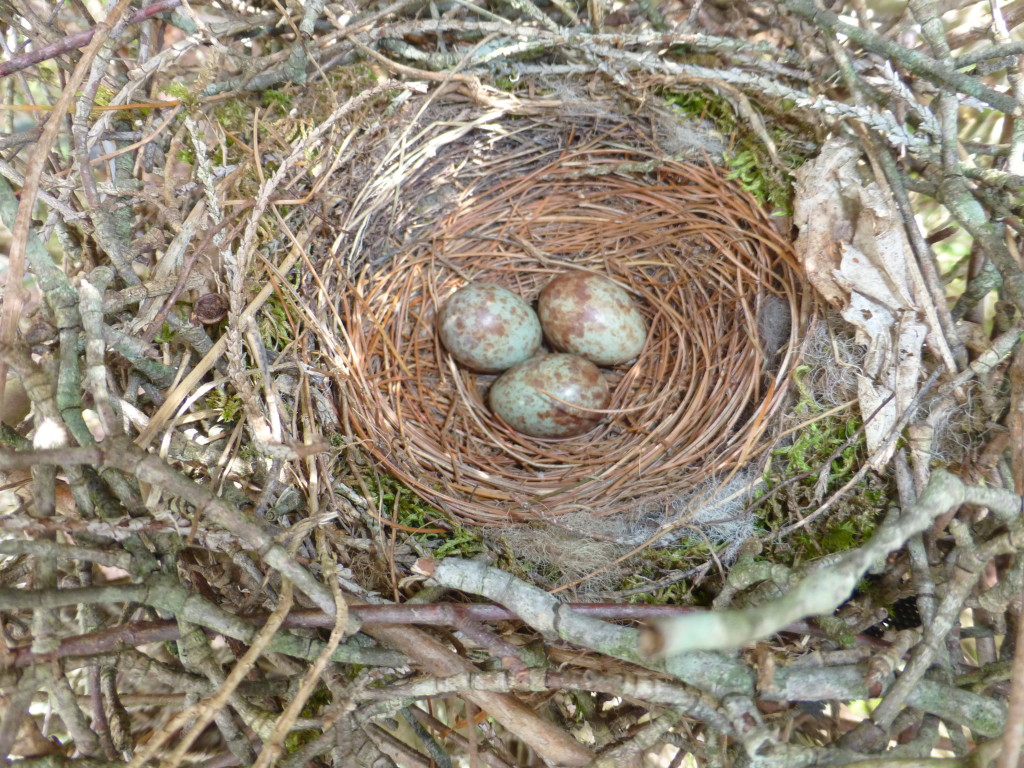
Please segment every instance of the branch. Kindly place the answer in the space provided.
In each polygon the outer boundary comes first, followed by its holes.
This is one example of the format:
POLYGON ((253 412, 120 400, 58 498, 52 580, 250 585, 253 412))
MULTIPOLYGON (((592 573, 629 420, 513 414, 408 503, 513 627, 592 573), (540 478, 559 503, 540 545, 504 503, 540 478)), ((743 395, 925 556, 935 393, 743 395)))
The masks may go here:
MULTIPOLYGON (((897 518, 892 514, 863 547, 849 552, 826 568, 819 569, 780 599, 748 609, 694 614, 656 622, 645 634, 642 641, 644 652, 665 657, 702 650, 738 648, 781 631, 787 624, 807 616, 829 615, 850 596, 859 581, 871 566, 902 546, 912 536, 925 530, 934 519, 963 504, 969 497, 967 488, 957 477, 938 469, 917 502, 909 507, 897 518)), ((983 489, 1003 512, 1019 509, 1020 499, 1013 494, 995 489, 983 489)))

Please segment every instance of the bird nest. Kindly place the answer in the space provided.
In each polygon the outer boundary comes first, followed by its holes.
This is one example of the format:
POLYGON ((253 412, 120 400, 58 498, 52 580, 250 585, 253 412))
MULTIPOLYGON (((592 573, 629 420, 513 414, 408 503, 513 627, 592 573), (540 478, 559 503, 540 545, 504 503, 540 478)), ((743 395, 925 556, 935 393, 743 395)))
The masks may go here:
POLYGON ((800 292, 791 247, 756 201, 712 166, 665 161, 646 151, 628 151, 619 145, 560 151, 553 160, 500 178, 482 173, 476 189, 464 190, 456 210, 438 218, 384 264, 364 268, 353 281, 342 310, 350 366, 340 385, 344 428, 351 441, 420 496, 465 523, 486 524, 543 519, 583 510, 601 516, 648 506, 652 500, 678 497, 709 478, 755 461, 763 451, 765 430, 784 393, 791 357, 762 345, 758 322, 768 305, 783 306, 790 341, 797 336, 800 292), (520 434, 500 421, 487 406, 487 391, 496 378, 458 367, 437 339, 435 316, 446 298, 470 280, 498 283, 533 303, 551 277, 570 269, 587 269, 610 277, 631 292, 650 326, 647 344, 634 364, 603 369, 613 395, 606 417, 589 433, 570 439, 539 439, 520 434))

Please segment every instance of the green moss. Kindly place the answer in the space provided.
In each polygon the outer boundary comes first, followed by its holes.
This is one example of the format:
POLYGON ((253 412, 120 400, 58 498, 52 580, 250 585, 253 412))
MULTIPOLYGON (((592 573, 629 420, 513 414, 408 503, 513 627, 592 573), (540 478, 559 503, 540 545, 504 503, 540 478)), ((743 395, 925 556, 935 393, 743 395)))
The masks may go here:
POLYGON ((372 499, 383 515, 404 526, 417 529, 428 528, 449 528, 442 533, 414 533, 409 535, 425 547, 431 550, 434 557, 458 556, 464 558, 472 557, 482 552, 485 547, 480 537, 470 529, 449 520, 437 509, 422 499, 400 481, 390 475, 381 474, 368 479, 367 486, 372 499))
POLYGON ((793 138, 779 126, 768 129, 777 148, 781 167, 775 162, 759 137, 754 134, 736 114, 727 100, 714 92, 703 90, 687 91, 666 91, 661 94, 667 104, 683 115, 712 122, 721 133, 729 137, 731 147, 723 155, 728 172, 726 177, 736 181, 774 215, 792 215, 792 171, 804 163, 805 157, 795 150, 793 138))
POLYGON ((175 335, 169 324, 165 321, 158 332, 154 335, 154 341, 161 344, 173 342, 175 335))
MULTIPOLYGON (((332 696, 325 686, 321 685, 310 697, 303 708, 300 716, 304 718, 312 718, 320 716, 323 710, 332 700, 332 696)), ((291 730, 286 737, 284 743, 285 751, 289 754, 293 754, 320 735, 320 731, 313 729, 291 730)))
POLYGON ((173 98, 181 102, 183 111, 188 112, 192 112, 201 107, 201 100, 198 94, 189 89, 189 87, 179 82, 172 82, 163 86, 162 90, 173 98))
MULTIPOLYGON (((678 545, 667 547, 650 547, 642 551, 631 566, 631 572, 617 588, 624 590, 637 588, 660 581, 681 570, 685 570, 706 562, 712 557, 712 550, 709 542, 703 539, 683 539, 678 545)), ((628 602, 642 604, 693 604, 692 586, 689 580, 683 580, 676 583, 644 593, 629 596, 628 602)))
POLYGON ((213 389, 207 394, 206 401, 207 407, 215 411, 219 411, 219 416, 220 420, 227 422, 235 421, 238 417, 242 410, 242 403, 240 398, 236 394, 228 395, 221 389, 213 389))
POLYGON ((856 638, 855 634, 851 632, 847 624, 840 619, 831 616, 827 617, 818 617, 816 621, 818 625, 827 635, 832 640, 844 648, 853 648, 856 642, 856 638))
POLYGON ((262 103, 264 107, 278 107, 282 112, 287 113, 292 105, 292 96, 282 91, 274 89, 268 89, 262 92, 261 97, 262 103))
POLYGON ((217 105, 214 111, 214 115, 218 123, 227 131, 234 133, 245 132, 250 129, 252 118, 252 108, 247 102, 238 98, 232 98, 217 105))
MULTIPOLYGON (((770 531, 777 531, 812 513, 822 502, 851 480, 867 457, 864 433, 858 433, 862 423, 861 418, 845 413, 828 415, 816 402, 805 381, 809 367, 803 366, 794 371, 794 379, 800 398, 793 411, 807 422, 792 438, 789 444, 774 450, 764 478, 766 485, 756 496, 764 500, 755 513, 760 524, 770 531)), ((868 474, 833 505, 831 512, 797 531, 786 540, 774 543, 770 559, 776 562, 795 564, 827 554, 846 551, 861 545, 872 535, 890 492, 888 477, 868 474)))
POLYGON ((261 308, 257 324, 264 344, 269 350, 280 351, 290 344, 294 339, 294 323, 297 316, 297 310, 291 305, 290 294, 275 291, 268 299, 261 308))

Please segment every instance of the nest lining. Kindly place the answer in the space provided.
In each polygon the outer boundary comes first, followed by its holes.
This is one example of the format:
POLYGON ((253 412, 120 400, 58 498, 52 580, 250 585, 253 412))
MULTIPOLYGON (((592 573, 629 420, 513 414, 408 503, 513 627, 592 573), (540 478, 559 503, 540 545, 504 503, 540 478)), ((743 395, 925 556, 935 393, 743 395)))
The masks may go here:
POLYGON ((757 332, 759 311, 771 295, 783 298, 791 310, 791 341, 797 337, 799 294, 790 247, 755 201, 714 168, 673 162, 651 165, 652 155, 592 146, 463 198, 459 207, 385 265, 365 270, 354 282, 342 310, 350 360, 340 391, 349 439, 426 500, 465 522, 483 524, 540 519, 583 510, 602 515, 633 509, 656 498, 678 497, 713 475, 747 463, 757 456, 768 416, 779 403, 790 358, 769 376, 757 332), (550 278, 567 269, 588 269, 610 277, 631 291, 651 327, 647 345, 634 365, 603 369, 613 394, 608 417, 592 431, 575 439, 549 440, 527 437, 502 424, 486 405, 487 390, 496 377, 472 373, 457 366, 437 340, 434 317, 445 299, 469 280, 496 282, 533 302, 550 278))

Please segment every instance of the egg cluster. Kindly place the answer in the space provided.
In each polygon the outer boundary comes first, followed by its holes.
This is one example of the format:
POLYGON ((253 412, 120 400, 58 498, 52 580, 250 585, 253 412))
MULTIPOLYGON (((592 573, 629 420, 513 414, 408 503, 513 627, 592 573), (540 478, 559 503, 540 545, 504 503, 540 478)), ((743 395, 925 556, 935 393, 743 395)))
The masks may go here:
POLYGON ((590 272, 572 271, 555 276, 541 292, 536 313, 519 295, 490 283, 470 283, 449 297, 438 315, 438 330, 442 343, 457 363, 480 373, 503 373, 492 385, 488 398, 492 410, 506 423, 524 434, 544 438, 567 438, 586 433, 600 421, 610 399, 609 388, 598 366, 616 366, 638 357, 647 339, 647 323, 627 291, 612 280, 590 272), (554 352, 541 352, 544 337, 554 352))

